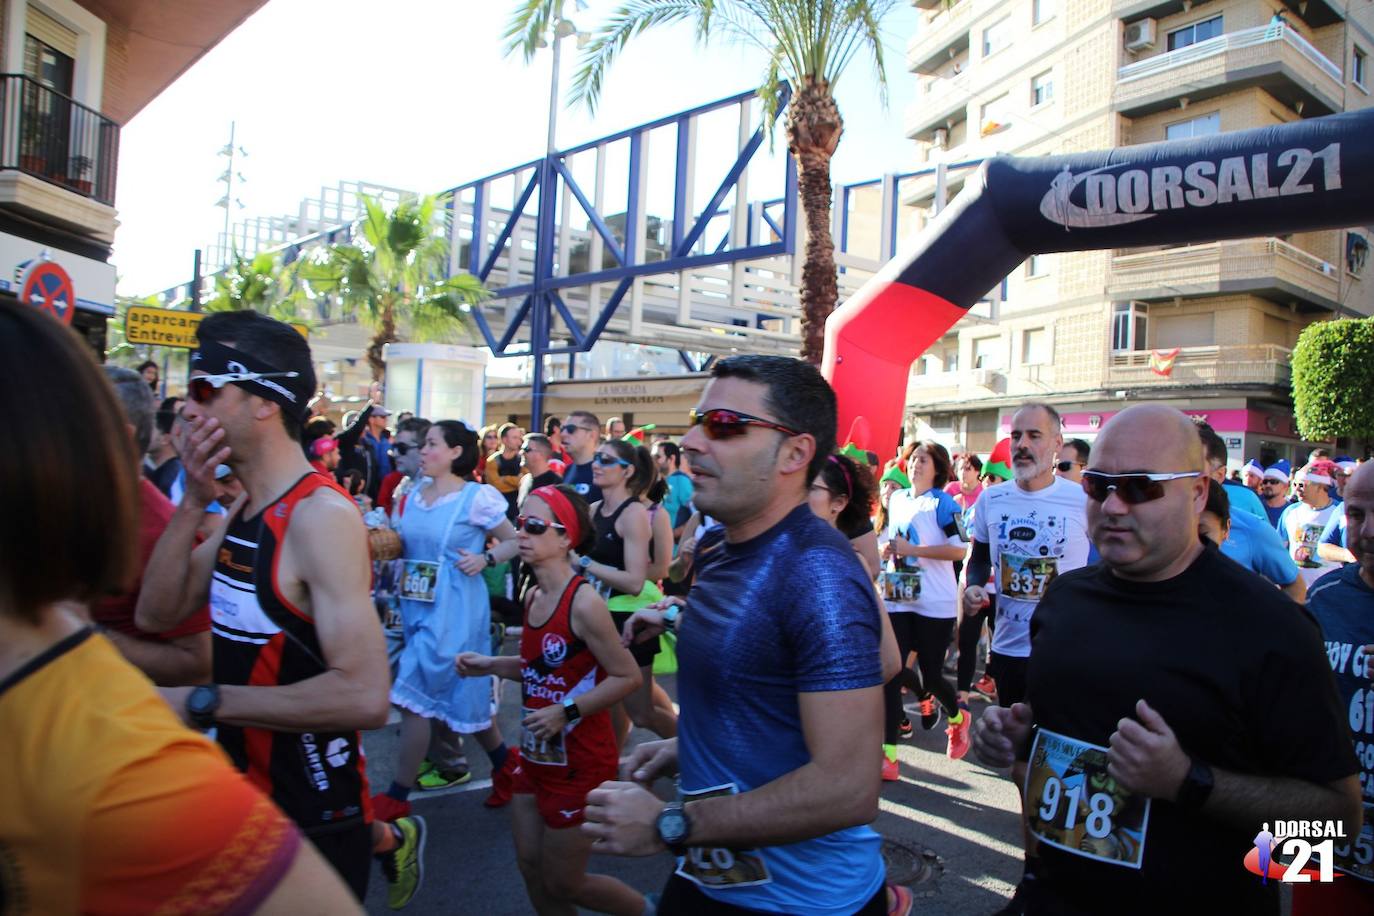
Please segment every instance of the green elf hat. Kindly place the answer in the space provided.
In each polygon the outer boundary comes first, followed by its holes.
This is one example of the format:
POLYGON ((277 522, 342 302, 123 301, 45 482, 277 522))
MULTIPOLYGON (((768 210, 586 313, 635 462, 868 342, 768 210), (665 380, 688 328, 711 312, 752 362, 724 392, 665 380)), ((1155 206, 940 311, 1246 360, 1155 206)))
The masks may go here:
POLYGON ((912 486, 908 477, 902 470, 898 464, 893 463, 885 472, 880 479, 880 483, 888 481, 895 481, 902 489, 908 489, 912 486))
POLYGON ((868 466, 872 463, 870 459, 871 453, 860 448, 851 441, 839 450, 839 454, 846 456, 860 466, 868 466))
POLYGON ((1005 481, 1013 478, 1013 472, 1011 464, 1011 444, 1009 438, 1004 438, 996 444, 982 470, 983 475, 992 474, 1005 481))
POLYGON ((622 440, 637 446, 646 446, 646 434, 656 428, 656 424, 651 423, 637 428, 622 436, 622 440))

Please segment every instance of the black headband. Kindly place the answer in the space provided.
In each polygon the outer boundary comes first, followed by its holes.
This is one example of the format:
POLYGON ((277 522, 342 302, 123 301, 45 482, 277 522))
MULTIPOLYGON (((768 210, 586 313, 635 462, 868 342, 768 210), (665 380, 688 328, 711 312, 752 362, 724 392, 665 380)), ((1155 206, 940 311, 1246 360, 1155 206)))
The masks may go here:
MULTIPOLYGON (((259 373, 281 373, 286 371, 248 353, 215 341, 202 340, 190 359, 190 369, 212 375, 259 373)), ((279 377, 237 381, 231 382, 254 395, 279 404, 285 413, 297 420, 303 420, 307 412, 306 406, 309 396, 300 387, 304 380, 299 375, 294 378, 279 377)))

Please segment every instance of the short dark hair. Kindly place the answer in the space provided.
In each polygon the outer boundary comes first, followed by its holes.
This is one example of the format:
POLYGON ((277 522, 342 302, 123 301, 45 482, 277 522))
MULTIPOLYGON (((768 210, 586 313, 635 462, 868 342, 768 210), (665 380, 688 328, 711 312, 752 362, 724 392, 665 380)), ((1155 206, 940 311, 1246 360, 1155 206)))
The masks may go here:
POLYGON ((147 383, 137 371, 117 366, 105 365, 104 370, 123 408, 126 420, 134 429, 134 439, 141 457, 150 447, 154 422, 153 394, 147 383))
POLYGON ((163 399, 157 409, 155 416, 155 424, 158 431, 165 435, 170 434, 177 417, 178 409, 177 405, 184 402, 185 398, 177 396, 170 396, 163 399))
POLYGON ((620 458, 631 463, 633 472, 627 483, 627 487, 633 497, 639 497, 645 494, 658 478, 657 468, 648 450, 641 446, 635 445, 622 439, 609 439, 603 445, 611 450, 620 458))
POLYGON ((1090 445, 1084 440, 1080 438, 1072 438, 1063 443, 1067 446, 1073 447, 1078 460, 1086 465, 1090 456, 1090 445))
POLYGON ((138 459, 113 390, 85 341, 69 328, 35 308, 15 302, 0 302, 0 363, 11 377, 26 383, 0 386, 0 408, 8 415, 29 417, 23 435, 13 436, 0 452, 0 480, 5 481, 6 509, 0 528, 0 606, 5 614, 36 624, 44 607, 63 600, 90 601, 125 590, 137 571, 139 502, 138 459))
POLYGON ((307 440, 312 441, 323 436, 332 436, 337 428, 333 421, 326 416, 320 415, 312 417, 306 421, 304 427, 307 440))
POLYGON ((1059 433, 1062 429, 1062 418, 1058 410, 1048 403, 1032 401, 1021 404, 1014 413, 1029 409, 1039 409, 1044 411, 1050 416, 1054 432, 1059 433))
POLYGON ((739 378, 765 386, 764 405, 779 424, 801 433, 810 434, 815 440, 815 452, 808 468, 806 483, 810 485, 835 448, 837 422, 837 405, 834 391, 813 365, 790 357, 748 354, 728 357, 713 364, 711 372, 713 378, 739 378))
POLYGON ((284 407, 280 410, 284 427, 293 440, 301 442, 307 402, 316 391, 316 379, 309 345, 301 334, 289 325, 252 310, 237 310, 208 314, 196 328, 197 339, 233 345, 235 349, 247 352, 282 371, 296 371, 298 377, 279 380, 283 386, 296 395, 299 403, 299 413, 294 416, 284 407))
POLYGON ((653 443, 653 448, 661 449, 664 455, 673 460, 675 466, 680 466, 681 454, 680 446, 670 441, 662 441, 653 443))
POLYGON ((519 428, 516 424, 509 422, 503 423, 498 427, 497 431, 500 438, 504 438, 507 432, 519 428))
POLYGON ((559 418, 551 415, 546 418, 544 425, 544 435, 549 436, 557 432, 561 431, 562 424, 559 418))
POLYGON ((861 467, 846 455, 836 453, 823 464, 818 476, 822 483, 834 494, 848 497, 848 503, 836 519, 836 526, 842 531, 856 530, 861 526, 865 526, 872 511, 876 490, 873 474, 865 467, 861 467))
POLYGON ((1229 497, 1224 486, 1213 479, 1208 478, 1208 493, 1206 503, 1203 510, 1215 514, 1224 525, 1230 527, 1230 514, 1229 497))
POLYGON ((524 437, 524 442, 526 446, 536 446, 541 453, 551 457, 553 453, 553 446, 551 440, 545 435, 538 433, 527 433, 524 437))
POLYGON ((148 368, 159 368, 157 362, 151 359, 147 359, 138 365, 135 371, 139 375, 148 368))
POLYGON ((460 478, 468 475, 476 468, 479 458, 479 442, 476 432, 460 421, 452 420, 440 420, 431 425, 439 429, 445 442, 450 448, 461 447, 463 452, 451 462, 451 472, 460 478))
POLYGON ((1224 441, 1208 423, 1194 421, 1203 447, 1205 460, 1223 467, 1227 466, 1228 458, 1228 451, 1224 441))
POLYGON ((599 418, 594 413, 581 409, 571 411, 567 414, 568 418, 579 417, 587 421, 590 426, 594 427, 599 434, 601 428, 601 424, 599 418))
POLYGON ((976 454, 971 452, 963 456, 963 460, 968 464, 974 468, 975 472, 981 473, 983 466, 983 460, 976 454))
POLYGON ((414 432, 418 440, 423 440, 432 424, 428 419, 415 416, 411 416, 399 422, 396 430, 397 434, 408 432, 414 432))

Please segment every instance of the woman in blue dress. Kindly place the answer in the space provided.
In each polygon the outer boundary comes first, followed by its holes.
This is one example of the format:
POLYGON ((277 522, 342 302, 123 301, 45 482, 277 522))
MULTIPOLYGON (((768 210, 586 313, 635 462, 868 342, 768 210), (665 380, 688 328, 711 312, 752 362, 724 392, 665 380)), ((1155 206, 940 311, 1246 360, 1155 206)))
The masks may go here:
POLYGON ((492 760, 493 775, 503 771, 507 750, 493 716, 493 681, 489 678, 460 678, 452 660, 462 652, 491 652, 489 595, 481 571, 510 559, 518 552, 513 525, 506 519, 507 501, 494 487, 468 479, 480 456, 477 434, 459 421, 445 420, 432 424, 420 449, 420 478, 399 509, 399 531, 403 546, 398 594, 405 639, 390 699, 402 712, 401 736, 394 781, 385 794, 374 798, 375 815, 388 822, 409 814, 408 795, 413 789, 431 737, 431 722, 440 721, 458 734, 473 734, 492 760), (485 549, 489 534, 499 541, 489 550, 485 549))

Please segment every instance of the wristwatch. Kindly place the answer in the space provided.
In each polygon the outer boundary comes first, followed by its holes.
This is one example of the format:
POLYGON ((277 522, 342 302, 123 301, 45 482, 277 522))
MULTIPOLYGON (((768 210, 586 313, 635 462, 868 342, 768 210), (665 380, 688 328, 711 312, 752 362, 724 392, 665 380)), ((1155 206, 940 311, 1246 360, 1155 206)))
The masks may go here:
POLYGON ((191 723, 200 730, 207 730, 216 724, 216 715, 221 702, 220 686, 216 684, 195 686, 186 699, 186 712, 191 723))
POLYGON ((565 712, 566 723, 571 724, 577 722, 581 717, 581 713, 575 701, 571 698, 565 698, 562 702, 562 706, 565 712))
POLYGON ((656 824, 660 838, 674 855, 684 855, 686 843, 691 831, 691 826, 682 803, 674 802, 666 805, 658 816, 656 824))
POLYGON ((1214 775, 1210 765, 1196 758, 1191 758, 1191 766, 1179 788, 1175 802, 1180 807, 1190 811, 1200 811, 1209 797, 1214 785, 1214 775))
POLYGON ((584 571, 588 570, 593 561, 590 557, 584 555, 579 558, 578 563, 579 567, 584 571))
POLYGON ((677 605, 673 605, 663 611, 662 616, 664 623, 669 630, 675 631, 677 621, 680 615, 681 610, 681 606, 677 605))

